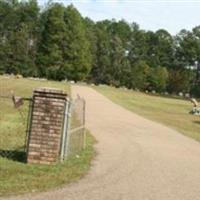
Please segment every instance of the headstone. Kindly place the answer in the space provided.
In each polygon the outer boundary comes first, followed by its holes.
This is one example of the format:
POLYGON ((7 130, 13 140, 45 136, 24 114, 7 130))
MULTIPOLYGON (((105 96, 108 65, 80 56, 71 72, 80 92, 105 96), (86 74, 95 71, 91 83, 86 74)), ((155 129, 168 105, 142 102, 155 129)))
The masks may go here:
POLYGON ((190 94, 188 93, 186 93, 185 96, 186 98, 190 98, 190 94))
POLYGON ((180 92, 177 94, 181 97, 183 97, 183 93, 181 92, 180 92))
POLYGON ((198 107, 198 103, 196 99, 195 98, 191 98, 191 102, 193 103, 193 107, 198 107))

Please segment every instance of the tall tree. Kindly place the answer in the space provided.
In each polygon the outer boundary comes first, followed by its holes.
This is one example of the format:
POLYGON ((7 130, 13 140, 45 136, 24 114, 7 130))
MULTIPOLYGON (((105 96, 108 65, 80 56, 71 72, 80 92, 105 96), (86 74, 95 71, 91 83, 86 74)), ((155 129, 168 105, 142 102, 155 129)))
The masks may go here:
POLYGON ((44 27, 42 32, 39 49, 37 62, 39 67, 39 72, 40 76, 47 76, 48 78, 55 79, 61 79, 63 78, 63 74, 61 73, 61 69, 62 69, 65 63, 64 64, 63 53, 63 49, 64 45, 63 42, 65 38, 65 34, 67 33, 67 28, 64 20, 65 12, 65 7, 61 4, 56 3, 54 4, 50 4, 43 14, 44 27))
POLYGON ((149 84, 148 85, 148 89, 150 90, 154 90, 158 92, 162 92, 166 90, 168 79, 169 77, 167 69, 163 67, 154 67, 156 68, 151 68, 149 72, 148 79, 149 84))
POLYGON ((65 21, 67 31, 65 35, 64 34, 63 45, 63 53, 64 65, 62 69, 62 71, 65 77, 69 79, 72 79, 76 81, 80 80, 84 80, 88 75, 91 69, 91 63, 92 59, 90 49, 90 45, 88 39, 86 35, 86 27, 82 17, 81 16, 77 9, 72 5, 69 5, 65 10, 64 19, 64 23, 65 21))
POLYGON ((178 68, 183 68, 190 65, 193 65, 196 59, 196 44, 197 46, 193 33, 189 31, 183 29, 183 30, 179 31, 181 32, 177 34, 175 39, 176 45, 176 55, 177 64, 176 64, 178 68))
POLYGON ((0 41, 1 50, 0 54, 3 55, 0 65, 4 65, 5 71, 7 73, 20 73, 24 75, 31 75, 32 71, 35 66, 34 60, 36 52, 36 48, 34 48, 35 44, 34 40, 36 35, 37 20, 38 18, 39 8, 36 0, 30 0, 25 2, 11 1, 1 1, 0 4, 1 14, 0 20, 1 42, 0 41))
POLYGON ((179 92, 189 92, 190 88, 190 79, 188 78, 189 70, 184 70, 178 69, 180 70, 170 70, 169 73, 169 77, 168 90, 170 93, 174 93, 177 94, 179 92))
POLYGON ((111 77, 110 84, 117 86, 126 85, 128 73, 130 72, 130 67, 129 62, 126 56, 126 50, 123 46, 121 39, 118 36, 114 35, 113 34, 111 41, 111 50, 110 57, 111 65, 109 68, 109 73, 111 77))
POLYGON ((157 38, 157 45, 155 47, 156 51, 155 53, 156 55, 154 56, 158 58, 158 62, 157 65, 166 67, 171 68, 172 68, 173 63, 174 59, 174 45, 173 38, 170 34, 170 33, 163 29, 159 29, 161 30, 156 31, 155 35, 157 38))
POLYGON ((146 32, 144 30, 140 30, 139 25, 138 25, 135 23, 134 22, 131 26, 131 32, 130 41, 127 43, 129 44, 128 49, 128 57, 132 66, 136 63, 140 61, 144 61, 146 57, 147 52, 146 39, 146 32))
POLYGON ((92 76, 95 83, 100 83, 109 84, 112 78, 110 72, 109 74, 109 69, 111 66, 111 60, 110 56, 111 52, 110 36, 108 33, 108 28, 110 24, 111 23, 107 20, 104 21, 98 22, 97 22, 95 30, 96 38, 96 61, 93 66, 91 73, 92 76))
POLYGON ((96 64, 97 60, 97 39, 96 30, 96 26, 95 22, 94 22, 90 19, 89 18, 85 18, 84 22, 86 27, 86 33, 89 43, 89 52, 91 56, 91 68, 88 78, 89 81, 94 80, 92 73, 92 70, 96 64))
POLYGON ((148 78, 150 71, 150 67, 143 61, 138 61, 138 63, 137 61, 133 67, 132 65, 131 75, 130 73, 129 80, 130 88, 138 89, 143 90, 147 89, 149 84, 148 79, 148 78))

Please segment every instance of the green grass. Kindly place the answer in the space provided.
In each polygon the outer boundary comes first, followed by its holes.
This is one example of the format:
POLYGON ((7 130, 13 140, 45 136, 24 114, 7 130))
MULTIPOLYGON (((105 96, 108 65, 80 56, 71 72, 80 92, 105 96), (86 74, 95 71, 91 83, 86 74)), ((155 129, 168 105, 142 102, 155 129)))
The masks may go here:
POLYGON ((85 150, 80 153, 79 156, 73 156, 63 163, 56 164, 51 166, 43 165, 32 165, 19 162, 15 162, 11 160, 7 159, 0 159, 0 196, 19 194, 30 192, 35 192, 44 191, 75 181, 81 178, 88 170, 90 166, 90 161, 92 160, 94 153, 93 147, 94 139, 88 132, 87 135, 86 146, 85 150))
MULTIPOLYGON (((30 192, 34 192, 43 191, 63 185, 79 179, 88 171, 94 152, 93 148, 94 138, 87 131, 86 144, 86 149, 77 156, 70 157, 67 161, 50 166, 44 165, 35 165, 27 164, 23 161, 25 157, 24 152, 24 144, 26 125, 26 121, 22 118, 17 110, 13 108, 12 100, 8 99, 4 99, 0 98, 0 154, 5 153, 13 153, 3 157, 0 156, 0 196, 5 196, 30 192)), ((5 78, 4 76, 0 76, 0 95, 9 95, 12 89, 17 96, 27 97, 31 97, 33 89, 39 87, 50 87, 63 89, 70 94, 70 88, 68 84, 59 82, 49 81, 38 81, 25 79, 5 78)), ((26 103, 22 108, 22 113, 24 113, 24 118, 26 119, 26 114, 28 110, 28 104, 26 103)))
POLYGON ((156 121, 163 124, 173 128, 186 135, 200 141, 200 117, 189 114, 192 108, 192 104, 188 101, 180 99, 161 97, 157 96, 153 96, 139 92, 131 91, 132 90, 117 89, 112 87, 104 86, 95 86, 94 89, 95 89, 110 99, 114 102, 129 110, 134 112, 151 120, 156 121))

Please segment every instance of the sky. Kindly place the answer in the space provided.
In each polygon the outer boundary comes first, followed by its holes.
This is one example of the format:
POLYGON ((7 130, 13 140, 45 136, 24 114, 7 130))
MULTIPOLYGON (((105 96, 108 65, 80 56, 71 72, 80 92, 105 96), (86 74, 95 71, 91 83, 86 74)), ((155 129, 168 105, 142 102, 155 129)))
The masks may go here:
MULTIPOLYGON (((170 33, 174 35, 182 29, 192 30, 193 27, 200 25, 200 0, 53 0, 53 2, 61 2, 65 5, 73 4, 79 11, 84 17, 88 17, 96 21, 107 19, 114 19, 118 20, 123 19, 130 23, 135 22, 139 24, 141 29, 156 31, 157 30, 163 28, 170 32, 170 33)), ((40 5, 44 5, 48 0, 39 0, 40 5)))

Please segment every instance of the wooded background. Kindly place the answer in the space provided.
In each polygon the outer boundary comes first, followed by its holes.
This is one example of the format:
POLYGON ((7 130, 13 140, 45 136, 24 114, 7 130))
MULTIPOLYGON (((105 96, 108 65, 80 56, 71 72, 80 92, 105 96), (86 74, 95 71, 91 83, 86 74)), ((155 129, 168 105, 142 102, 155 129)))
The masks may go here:
POLYGON ((118 87, 124 86, 128 88, 143 90, 154 90, 157 92, 163 92, 176 93, 180 92, 189 93, 196 96, 200 96, 200 78, 198 70, 200 61, 200 26, 194 27, 192 31, 182 30, 174 36, 165 30, 161 29, 155 32, 143 30, 135 23, 129 23, 124 20, 106 20, 95 22, 88 18, 83 18, 79 12, 73 5, 65 6, 60 3, 49 2, 46 7, 41 9, 36 0, 21 1, 15 0, 0 0, 0 74, 22 74, 23 76, 44 77, 55 80, 63 80, 86 81, 98 84, 106 84, 118 87))

